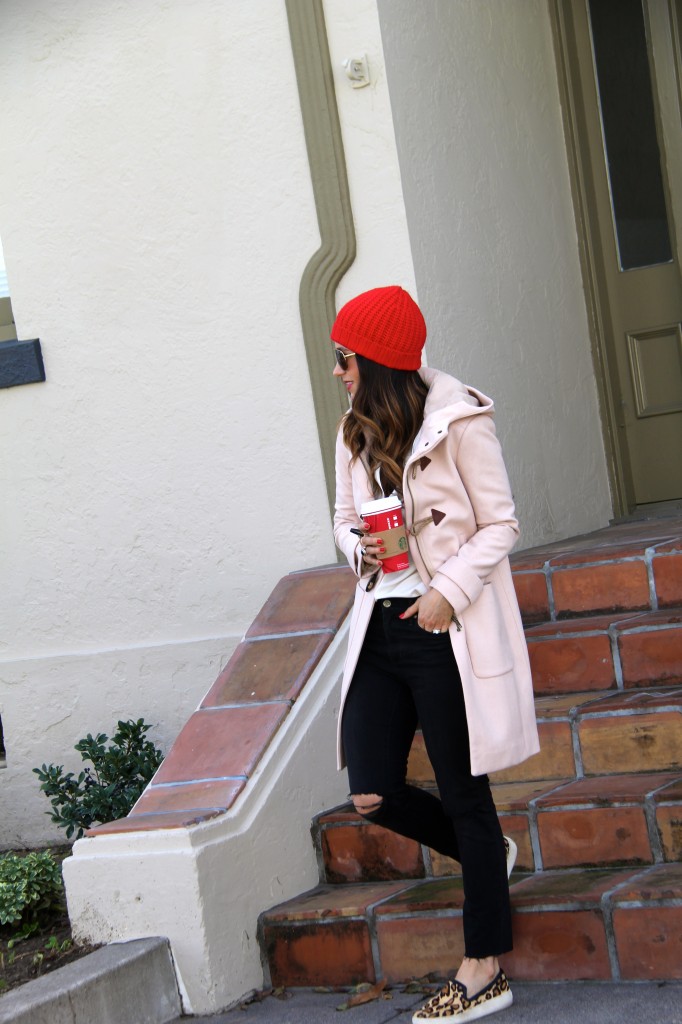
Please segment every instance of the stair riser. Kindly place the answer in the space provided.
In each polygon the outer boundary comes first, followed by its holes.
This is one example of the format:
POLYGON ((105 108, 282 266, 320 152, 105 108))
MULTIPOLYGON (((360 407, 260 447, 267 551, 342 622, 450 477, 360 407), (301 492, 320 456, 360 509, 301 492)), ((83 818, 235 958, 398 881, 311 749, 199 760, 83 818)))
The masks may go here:
MULTIPOLYGON (((573 539, 512 557, 514 581, 524 620, 536 694, 541 752, 523 764, 490 777, 502 828, 519 846, 511 890, 514 918, 514 951, 503 957, 509 977, 530 980, 669 980, 682 978, 682 540, 682 521, 674 520, 619 525, 592 538, 573 539)), ((319 817, 312 830, 326 884, 264 915, 260 934, 269 956, 273 985, 350 985, 383 978, 395 985, 423 975, 450 977, 463 954, 462 921, 463 892, 456 862, 341 810, 319 817)), ((416 735, 407 769, 410 780, 428 789, 436 786, 420 733, 416 735)))
MULTIPOLYGON (((593 805, 568 809, 560 808, 514 813, 499 812, 502 831, 516 842, 518 850, 515 872, 578 867, 599 867, 611 865, 648 865, 658 861, 673 862, 682 860, 682 800, 645 807, 644 803, 605 807, 593 805)), ((336 884, 422 878, 459 876, 459 865, 449 858, 378 826, 359 821, 348 825, 323 824, 320 829, 324 870, 322 881, 336 884)))
POLYGON ((627 631, 626 619, 608 633, 604 628, 587 631, 566 632, 535 638, 532 634, 527 636, 527 640, 535 693, 541 695, 576 693, 600 689, 619 688, 626 689, 656 685, 670 685, 682 681, 682 628, 668 625, 627 631))
POLYGON ((369 926, 365 919, 352 920, 345 919, 326 923, 303 923, 266 926, 261 930, 261 943, 269 965, 270 981, 273 988, 284 987, 346 986, 376 981, 369 926))
MULTIPOLYGON (((343 918, 326 922, 267 926, 262 933, 269 960, 272 986, 354 985, 384 978, 391 984, 400 984, 428 974, 434 978, 451 976, 463 954, 461 910, 445 913, 411 916, 370 915, 354 920, 343 918)), ((568 980, 669 980, 682 978, 679 950, 682 942, 682 906, 645 905, 604 911, 601 907, 578 909, 559 907, 514 911, 514 950, 504 956, 505 970, 511 979, 535 981, 568 980)))
POLYGON ((541 751, 521 764, 505 770, 491 774, 490 779, 493 784, 500 783, 526 782, 536 780, 566 780, 578 777, 580 773, 579 766, 576 762, 576 753, 574 737, 576 729, 575 723, 568 721, 551 720, 537 722, 541 751))
MULTIPOLYGON (((538 722, 541 749, 539 753, 528 759, 520 765, 491 775, 491 782, 508 782, 547 779, 565 780, 576 777, 577 772, 573 744, 573 731, 571 723, 567 721, 538 722)), ((408 781, 423 788, 435 788, 436 784, 432 768, 426 752, 422 735, 418 732, 415 737, 408 760, 408 781)))
POLYGON ((618 638, 618 644, 624 688, 656 685, 656 683, 672 684, 682 681, 682 627, 678 626, 639 632, 625 632, 618 638))
POLYGON ((558 618, 623 610, 645 610, 651 607, 648 567, 643 560, 610 562, 590 566, 563 568, 553 572, 551 578, 555 611, 558 618))
POLYGON ((665 859, 669 861, 682 861, 682 809, 678 803, 674 805, 665 805, 658 808, 656 814, 657 826, 659 830, 661 845, 665 859))
MULTIPOLYGON (((515 913, 513 917, 514 950, 503 957, 505 971, 511 979, 535 981, 558 980, 611 980, 614 972, 609 957, 606 930, 602 916, 596 911, 554 911, 545 913, 515 913)), ((414 977, 433 976, 440 978, 450 977, 464 954, 461 915, 447 917, 414 919, 382 919, 377 922, 376 929, 381 965, 384 975, 391 983, 400 984, 414 977)))
POLYGON ((641 907, 616 909, 613 915, 613 929, 618 938, 618 953, 621 979, 627 980, 682 979, 682 959, 679 954, 682 943, 682 907, 667 906, 641 907))
MULTIPOLYGON (((520 782, 535 780, 566 780, 593 775, 675 771, 682 768, 682 706, 669 710, 661 709, 651 713, 616 713, 603 717, 590 717, 588 712, 570 721, 554 720, 539 722, 541 751, 521 764, 490 775, 492 784, 520 782)), ((435 780, 421 734, 417 732, 408 761, 408 780, 414 784, 426 788, 435 788, 435 780)))
POLYGON ((679 709, 649 714, 624 715, 605 718, 585 718, 577 725, 584 775, 601 775, 613 772, 644 772, 677 770, 682 767, 682 714, 679 709))
POLYGON ((349 825, 322 824, 319 829, 324 877, 320 880, 336 884, 352 882, 379 881, 410 878, 424 878, 428 872, 422 847, 416 842, 376 825, 361 821, 349 825))
POLYGON ((677 552, 660 552, 653 556, 642 553, 634 556, 591 562, 583 555, 584 564, 550 564, 532 569, 513 569, 513 579, 524 623, 528 624, 576 616, 682 606, 682 556, 677 552))
POLYGON ((516 842, 518 851, 515 871, 536 871, 560 868, 618 866, 682 861, 682 801, 674 804, 660 804, 649 810, 642 805, 633 806, 589 807, 567 810, 558 809, 514 814, 499 813, 502 831, 516 842))
POLYGON ((539 812, 537 816, 537 829, 543 869, 584 866, 625 865, 642 865, 654 863, 658 846, 658 835, 650 833, 644 808, 640 805, 627 807, 585 808, 539 812))
POLYGON ((535 695, 545 695, 614 689, 618 684, 611 639, 606 632, 592 636, 582 634, 537 640, 528 637, 527 642, 535 695))
POLYGON ((654 567, 655 587, 659 608, 677 607, 682 606, 682 554, 671 554, 667 556, 654 559, 654 567))

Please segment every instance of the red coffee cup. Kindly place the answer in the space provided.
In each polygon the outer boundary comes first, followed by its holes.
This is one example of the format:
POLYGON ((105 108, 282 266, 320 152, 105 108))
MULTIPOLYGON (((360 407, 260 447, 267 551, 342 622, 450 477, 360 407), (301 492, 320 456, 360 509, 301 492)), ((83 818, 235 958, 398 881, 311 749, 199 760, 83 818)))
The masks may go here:
POLYGON ((407 537, 404 524, 402 504, 398 496, 394 495, 389 497, 363 502, 361 506, 361 518, 370 525, 370 534, 381 536, 386 550, 385 554, 380 554, 383 570, 387 573, 408 569, 409 563, 407 537))

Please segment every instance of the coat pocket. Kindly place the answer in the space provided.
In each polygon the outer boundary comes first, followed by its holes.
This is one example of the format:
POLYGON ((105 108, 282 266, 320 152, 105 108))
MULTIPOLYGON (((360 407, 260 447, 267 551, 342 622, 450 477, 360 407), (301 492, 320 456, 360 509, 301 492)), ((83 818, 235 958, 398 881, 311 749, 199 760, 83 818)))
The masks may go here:
POLYGON ((491 583, 486 583, 476 601, 462 613, 462 618, 467 646, 474 674, 480 678, 488 678, 505 675, 513 669, 513 653, 499 597, 495 586, 491 583))

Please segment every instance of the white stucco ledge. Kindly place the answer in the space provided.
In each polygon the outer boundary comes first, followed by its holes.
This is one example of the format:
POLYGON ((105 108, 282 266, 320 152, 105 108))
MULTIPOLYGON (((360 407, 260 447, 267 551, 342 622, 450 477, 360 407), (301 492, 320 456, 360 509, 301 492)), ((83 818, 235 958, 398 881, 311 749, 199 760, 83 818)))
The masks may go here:
POLYGON ((131 942, 111 944, 6 994, 0 1000, 0 1024, 129 1024, 133 1021, 144 1021, 148 1024, 164 1024, 178 1018, 181 1006, 168 942, 163 938, 150 938, 131 942))
POLYGON ((353 586, 352 573, 335 567, 288 575, 278 584, 227 666, 184 728, 153 781, 128 818, 93 830, 76 844, 63 866, 69 913, 76 941, 108 943, 158 935, 169 938, 184 1014, 206 1014, 227 1008, 264 983, 256 930, 259 913, 318 883, 318 869, 310 832, 311 819, 323 809, 343 801, 347 784, 335 765, 336 718, 353 586))

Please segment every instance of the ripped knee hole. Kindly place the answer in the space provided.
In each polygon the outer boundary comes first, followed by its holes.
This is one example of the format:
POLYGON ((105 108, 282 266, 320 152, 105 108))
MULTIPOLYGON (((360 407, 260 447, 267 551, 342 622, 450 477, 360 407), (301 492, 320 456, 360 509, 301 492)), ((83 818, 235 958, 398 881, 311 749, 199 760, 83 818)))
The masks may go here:
POLYGON ((351 796, 356 812, 362 816, 371 816, 378 813, 383 803, 383 797, 376 794, 367 795, 363 794, 361 795, 353 795, 351 796))

